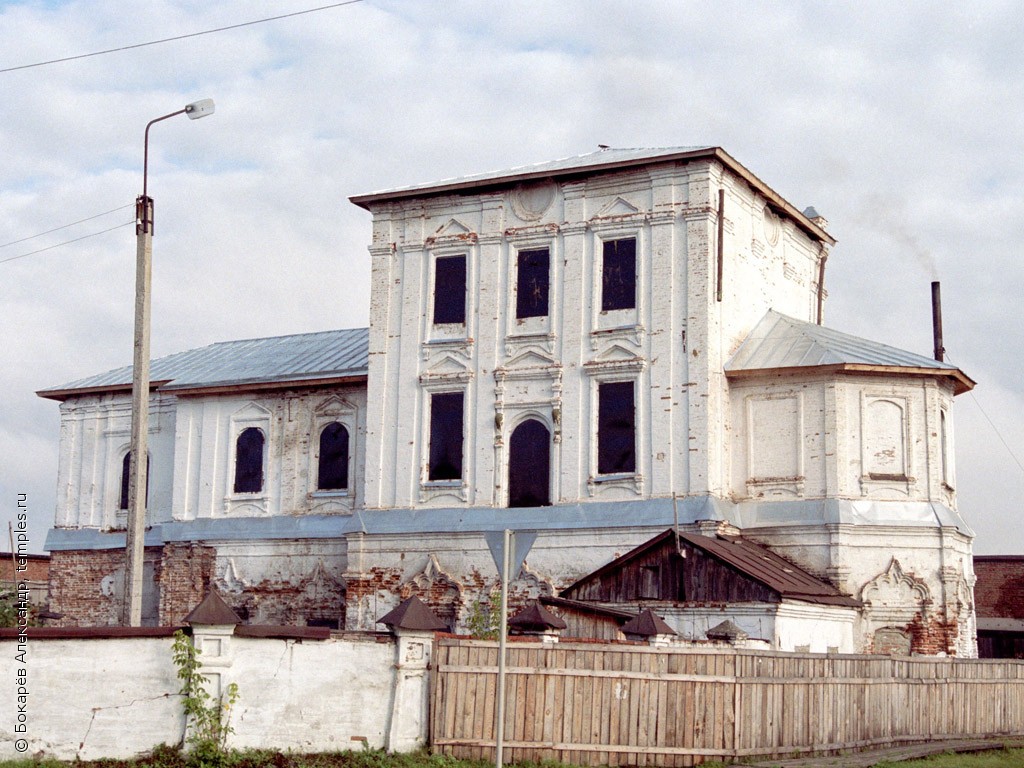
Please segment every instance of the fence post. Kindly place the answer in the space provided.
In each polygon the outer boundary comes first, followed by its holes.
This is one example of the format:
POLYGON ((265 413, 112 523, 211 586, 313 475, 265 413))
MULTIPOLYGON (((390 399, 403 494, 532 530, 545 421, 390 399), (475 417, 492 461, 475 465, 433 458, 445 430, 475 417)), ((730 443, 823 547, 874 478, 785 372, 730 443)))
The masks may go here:
POLYGON ((395 645, 396 659, 392 710, 386 748, 393 752, 411 752, 426 746, 428 737, 429 709, 429 672, 435 631, 431 630, 408 629, 396 626, 392 628, 396 638, 395 645))

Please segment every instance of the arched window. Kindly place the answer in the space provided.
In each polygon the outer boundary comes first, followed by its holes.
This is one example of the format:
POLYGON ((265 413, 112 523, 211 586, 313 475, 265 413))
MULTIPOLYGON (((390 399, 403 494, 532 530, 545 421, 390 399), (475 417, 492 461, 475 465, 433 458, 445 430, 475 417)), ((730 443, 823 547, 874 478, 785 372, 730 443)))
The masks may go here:
POLYGON ((320 434, 318 469, 318 490, 342 490, 348 488, 349 438, 349 433, 345 426, 338 422, 334 422, 327 425, 320 434))
POLYGON ((550 432, 544 424, 535 419, 528 419, 517 426, 511 434, 508 467, 509 507, 534 507, 550 505, 550 432))
POLYGON ((265 438, 262 431, 255 427, 249 427, 242 431, 237 439, 236 445, 234 493, 255 493, 263 490, 263 454, 265 438))
MULTIPOLYGON (((125 454, 122 465, 121 481, 120 488, 119 505, 118 509, 126 511, 129 507, 130 465, 131 452, 130 451, 125 454)), ((146 495, 146 506, 148 506, 149 472, 150 464, 148 455, 147 458, 146 495)))

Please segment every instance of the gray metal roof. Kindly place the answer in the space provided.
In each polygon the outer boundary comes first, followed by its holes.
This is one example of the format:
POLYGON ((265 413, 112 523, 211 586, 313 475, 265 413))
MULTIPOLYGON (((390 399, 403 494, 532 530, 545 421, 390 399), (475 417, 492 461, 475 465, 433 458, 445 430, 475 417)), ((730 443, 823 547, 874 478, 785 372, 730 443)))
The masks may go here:
POLYGON ((957 379, 957 391, 965 391, 973 387, 974 382, 964 375, 957 367, 944 362, 786 316, 771 309, 750 333, 725 366, 726 374, 780 369, 831 366, 838 366, 853 370, 869 368, 897 369, 949 375, 957 379))
MULTIPOLYGON (((255 384, 298 382, 323 379, 366 376, 368 367, 368 328, 358 328, 265 338, 222 342, 156 359, 151 362, 150 380, 155 383, 164 382, 159 389, 175 391, 255 384)), ((85 391, 119 390, 131 386, 132 365, 38 391, 39 396, 57 399, 85 391)))
POLYGON ((721 148, 714 146, 678 146, 657 148, 608 148, 597 151, 529 165, 388 189, 349 197, 352 203, 368 209, 373 204, 406 198, 423 197, 451 193, 465 192, 475 188, 497 185, 508 185, 556 177, 607 172, 650 164, 655 161, 685 161, 707 158, 719 161, 761 193, 779 211, 791 217, 799 227, 816 239, 831 245, 836 240, 721 148))
POLYGON ((609 166, 632 165, 641 160, 645 161, 706 153, 712 151, 713 147, 694 146, 690 147, 643 148, 608 148, 593 152, 532 164, 458 177, 453 177, 433 182, 416 184, 373 192, 363 195, 354 196, 350 199, 357 204, 367 198, 406 196, 408 193, 464 186, 478 186, 488 182, 540 178, 572 172, 586 171, 609 166))

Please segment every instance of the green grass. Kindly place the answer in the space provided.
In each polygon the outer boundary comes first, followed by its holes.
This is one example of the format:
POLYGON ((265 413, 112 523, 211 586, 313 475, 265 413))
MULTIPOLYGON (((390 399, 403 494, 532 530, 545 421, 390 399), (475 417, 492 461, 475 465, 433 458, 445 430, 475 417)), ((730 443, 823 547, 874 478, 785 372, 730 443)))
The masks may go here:
POLYGON ((148 755, 131 760, 105 759, 90 761, 61 761, 52 759, 36 760, 31 759, 0 761, 0 768, 486 768, 493 763, 478 761, 462 761, 441 755, 431 755, 425 752, 406 754, 390 754, 377 750, 369 750, 308 754, 286 753, 269 750, 249 750, 227 753, 216 765, 189 760, 188 754, 172 747, 160 746, 148 755))
POLYGON ((1008 750, 995 750, 978 753, 943 753, 929 758, 899 762, 879 762, 875 768, 1024 768, 1024 749, 1010 749, 1008 750))
MULTIPOLYGON (((58 761, 53 759, 33 760, 0 761, 0 768, 490 768, 492 762, 458 760, 442 755, 432 755, 422 752, 407 754, 389 754, 376 750, 369 750, 313 754, 284 753, 268 750, 251 750, 229 753, 219 766, 201 766, 190 762, 185 754, 174 748, 158 747, 152 754, 133 760, 58 761)), ((923 759, 899 762, 880 762, 874 768, 1024 768, 1024 749, 990 750, 979 753, 946 753, 923 759)), ((549 763, 544 765, 520 764, 517 768, 552 768, 559 764, 549 763)), ((711 768, 724 765, 716 762, 704 764, 711 768)))

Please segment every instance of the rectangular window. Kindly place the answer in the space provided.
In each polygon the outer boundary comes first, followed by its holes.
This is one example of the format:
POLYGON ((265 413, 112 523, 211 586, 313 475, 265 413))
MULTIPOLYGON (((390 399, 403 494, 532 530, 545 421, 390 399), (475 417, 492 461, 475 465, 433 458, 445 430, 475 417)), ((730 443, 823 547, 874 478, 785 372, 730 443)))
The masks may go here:
POLYGON ((636 308, 636 238, 619 240, 605 241, 603 245, 601 310, 604 311, 636 308))
POLYGON ((548 303, 549 291, 549 249, 522 250, 518 253, 517 276, 517 299, 516 318, 523 318, 545 316, 549 313, 548 303))
POLYGON ((598 388, 598 474, 632 473, 636 471, 634 382, 610 382, 600 384, 598 388))
POLYGON ((430 434, 428 479, 432 481, 445 480, 460 480, 462 476, 463 444, 463 414, 464 392, 431 394, 430 407, 430 434))
POLYGON ((466 255, 457 256, 441 257, 435 260, 433 324, 464 324, 466 316, 466 255))

